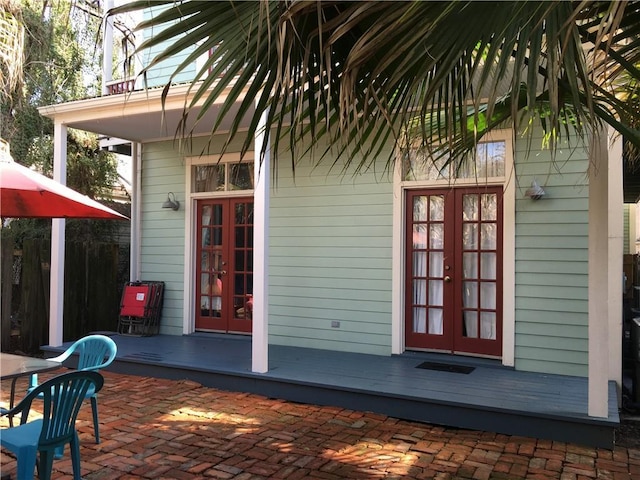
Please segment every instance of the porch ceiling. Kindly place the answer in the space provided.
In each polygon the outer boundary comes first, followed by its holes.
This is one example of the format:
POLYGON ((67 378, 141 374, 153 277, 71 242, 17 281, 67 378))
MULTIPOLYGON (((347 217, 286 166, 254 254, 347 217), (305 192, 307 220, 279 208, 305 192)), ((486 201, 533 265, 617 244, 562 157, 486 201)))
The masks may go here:
MULTIPOLYGON (((70 127, 95 133, 102 136, 122 139, 141 143, 175 138, 185 105, 193 98, 186 86, 179 86, 170 91, 163 106, 161 88, 106 96, 39 108, 41 114, 70 127)), ((218 118, 221 104, 215 103, 202 118, 196 121, 198 111, 192 110, 188 120, 186 132, 192 132, 194 136, 207 135, 218 118)), ((222 119, 220 131, 228 131, 238 111, 237 105, 222 119)), ((241 128, 248 123, 246 119, 241 124, 241 128)))

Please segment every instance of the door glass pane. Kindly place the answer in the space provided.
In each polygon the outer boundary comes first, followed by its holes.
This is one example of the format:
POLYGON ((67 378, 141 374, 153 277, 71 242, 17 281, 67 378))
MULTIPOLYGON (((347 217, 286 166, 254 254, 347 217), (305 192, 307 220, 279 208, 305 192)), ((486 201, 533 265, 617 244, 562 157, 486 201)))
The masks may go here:
POLYGON ((244 295, 245 289, 244 279, 245 279, 244 275, 241 273, 237 273, 234 277, 234 294, 240 296, 244 295))
POLYGON ((493 282, 481 282, 481 308, 495 310, 496 308, 496 284, 493 282))
POLYGON ((429 280, 429 304, 439 306, 443 305, 443 280, 429 280))
POLYGON ((210 225, 210 224, 212 217, 212 212, 213 210, 211 206, 207 205, 202 207, 202 215, 201 222, 202 220, 202 225, 210 225))
POLYGON ((463 249, 468 250, 477 249, 477 231, 478 231, 476 223, 467 223, 463 225, 463 249))
POLYGON ((235 268, 238 270, 244 270, 245 268, 245 252, 243 251, 237 251, 235 254, 235 268))
POLYGON ((423 224, 413 225, 413 249, 427 249, 427 226, 423 224))
POLYGON ((430 262, 429 269, 429 276, 434 277, 443 277, 444 273, 444 263, 443 265, 444 256, 443 252, 430 252, 429 255, 430 262))
POLYGON ((440 195, 434 195, 429 197, 430 199, 430 209, 429 220, 434 221, 444 221, 444 197, 440 195))
POLYGON ((478 304, 478 287, 477 282, 474 281, 468 282, 464 282, 463 293, 463 306, 467 308, 477 308, 478 304))
POLYGON ((474 279, 478 278, 478 267, 477 269, 478 254, 473 252, 468 252, 463 254, 463 279, 474 279))
POLYGON ((482 220, 486 221, 489 220, 497 220, 497 194, 482 194, 481 198, 482 220))
POLYGON ((235 207, 235 224, 238 225, 244 225, 246 222, 246 211, 245 204, 243 203, 237 203, 235 207))
POLYGON ((413 333, 426 333, 426 308, 422 307, 413 307, 413 333))
POLYGON ((427 221, 427 201, 428 197, 424 196, 417 196, 413 198, 413 222, 422 222, 427 221))
POLYGON ((481 330, 480 334, 481 338, 495 340, 496 338, 496 312, 482 312, 481 315, 480 326, 481 330))
POLYGON ((201 275, 201 299, 200 303, 202 312, 200 313, 203 315, 210 316, 210 309, 209 286, 209 274, 204 271, 201 275))
POLYGON ((438 308, 429 308, 429 334, 436 335, 443 335, 443 310, 438 308))
POLYGON ((481 253, 481 279, 496 279, 496 254, 492 252, 481 253))
POLYGON ((254 239, 253 230, 253 226, 247 226, 247 247, 252 249, 254 245, 253 243, 254 239))
POLYGON ((426 260, 427 256, 426 252, 413 252, 413 276, 418 277, 427 277, 427 271, 426 260))
POLYGON ((476 311, 464 311, 463 314, 464 323, 463 326, 463 336, 470 338, 478 338, 478 334, 477 321, 478 315, 476 311))
POLYGON ((478 209, 479 211, 478 203, 478 199, 477 195, 463 195, 463 210, 462 215, 464 221, 469 221, 478 220, 478 209))
POLYGON ((223 224, 223 206, 219 204, 215 204, 217 205, 213 205, 213 216, 212 220, 210 224, 213 225, 218 226, 222 226, 223 224))
POLYGON ((217 274, 215 274, 212 279, 210 288, 212 301, 211 301, 213 316, 219 317, 221 314, 222 306, 222 302, 223 282, 222 278, 217 274))
POLYGON ((426 291, 427 293, 426 287, 427 285, 426 280, 415 279, 413 282, 413 305, 427 305, 426 291))
POLYGON ((235 247, 244 247, 245 245, 245 228, 243 227, 236 227, 235 230, 235 247))
POLYGON ((430 243, 429 247, 432 249, 442 249, 444 246, 444 224, 433 224, 429 226, 429 231, 430 243))
POLYGON ((219 317, 221 312, 222 281, 216 274, 212 275, 203 272, 201 275, 201 301, 200 303, 202 316, 212 316, 219 317))
POLYGON ((496 223, 487 223, 481 225, 481 249, 495 250, 497 248, 496 227, 496 223))
POLYGON ((223 243, 222 231, 222 227, 216 227, 212 229, 213 239, 213 243, 212 245, 219 247, 221 247, 223 243))

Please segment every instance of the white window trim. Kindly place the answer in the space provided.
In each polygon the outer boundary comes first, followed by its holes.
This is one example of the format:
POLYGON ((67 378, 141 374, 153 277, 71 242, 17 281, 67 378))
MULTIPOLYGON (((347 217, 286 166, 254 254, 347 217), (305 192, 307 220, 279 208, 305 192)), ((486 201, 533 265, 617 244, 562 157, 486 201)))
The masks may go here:
POLYGON ((404 314, 405 266, 405 198, 407 190, 422 188, 434 188, 446 186, 481 185, 503 185, 503 331, 502 364, 506 366, 514 366, 515 360, 515 202, 516 188, 513 131, 509 129, 492 131, 483 141, 506 141, 506 150, 505 177, 478 179, 450 179, 407 181, 402 180, 402 162, 397 160, 394 175, 393 202, 392 276, 392 354, 402 354, 405 350, 404 314))
MULTIPOLYGON (((233 190, 218 192, 208 192, 192 193, 192 167, 198 165, 205 165, 221 163, 238 163, 242 160, 239 152, 225 154, 221 157, 217 155, 195 156, 185 157, 185 193, 186 199, 184 207, 185 214, 184 289, 183 314, 183 334, 190 334, 195 332, 195 297, 194 293, 195 283, 195 273, 192 267, 196 255, 194 240, 197 221, 195 214, 195 203, 196 199, 242 197, 253 196, 255 190, 233 190)), ((254 162, 254 152, 247 152, 241 162, 254 162)))

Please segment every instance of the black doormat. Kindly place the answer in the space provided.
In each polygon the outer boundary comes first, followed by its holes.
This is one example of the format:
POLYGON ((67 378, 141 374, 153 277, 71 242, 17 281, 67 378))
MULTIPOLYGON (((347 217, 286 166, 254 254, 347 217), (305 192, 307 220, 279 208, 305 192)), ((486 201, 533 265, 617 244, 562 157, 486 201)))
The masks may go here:
POLYGON ((476 367, 439 363, 433 362, 424 362, 420 364, 415 368, 443 371, 453 373, 470 374, 476 367))

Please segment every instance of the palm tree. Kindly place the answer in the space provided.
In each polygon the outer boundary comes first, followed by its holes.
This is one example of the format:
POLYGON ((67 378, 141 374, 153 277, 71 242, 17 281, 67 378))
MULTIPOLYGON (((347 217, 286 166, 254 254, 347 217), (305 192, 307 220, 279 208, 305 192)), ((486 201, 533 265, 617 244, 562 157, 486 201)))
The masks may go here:
MULTIPOLYGON (((249 150, 262 111, 268 111, 267 124, 272 130, 273 153, 277 157, 280 142, 287 142, 294 152, 301 145, 328 145, 348 162, 358 161, 357 167, 367 166, 391 140, 400 148, 417 144, 438 154, 449 150, 458 159, 490 130, 509 121, 517 130, 535 120, 540 120, 552 148, 563 137, 584 134, 603 125, 611 125, 633 145, 640 146, 637 108, 640 56, 640 1, 528 1, 496 2, 454 1, 450 2, 306 1, 220 2, 194 1, 178 3, 166 0, 167 7, 138 27, 165 28, 139 48, 170 45, 147 66, 147 70, 159 62, 189 49, 189 53, 175 71, 175 76, 202 55, 212 52, 192 83, 196 95, 184 114, 201 116, 228 87, 233 87, 223 105, 223 115, 238 101, 241 106, 228 140, 237 135, 239 120, 257 104, 242 151, 249 150), (207 99, 202 110, 190 110, 202 99, 207 99)), ((145 1, 128 5, 121 10, 138 9, 150 5, 145 1)), ((211 127, 214 134, 220 126, 220 121, 211 127)), ((183 124, 181 135, 189 135, 183 124)))

